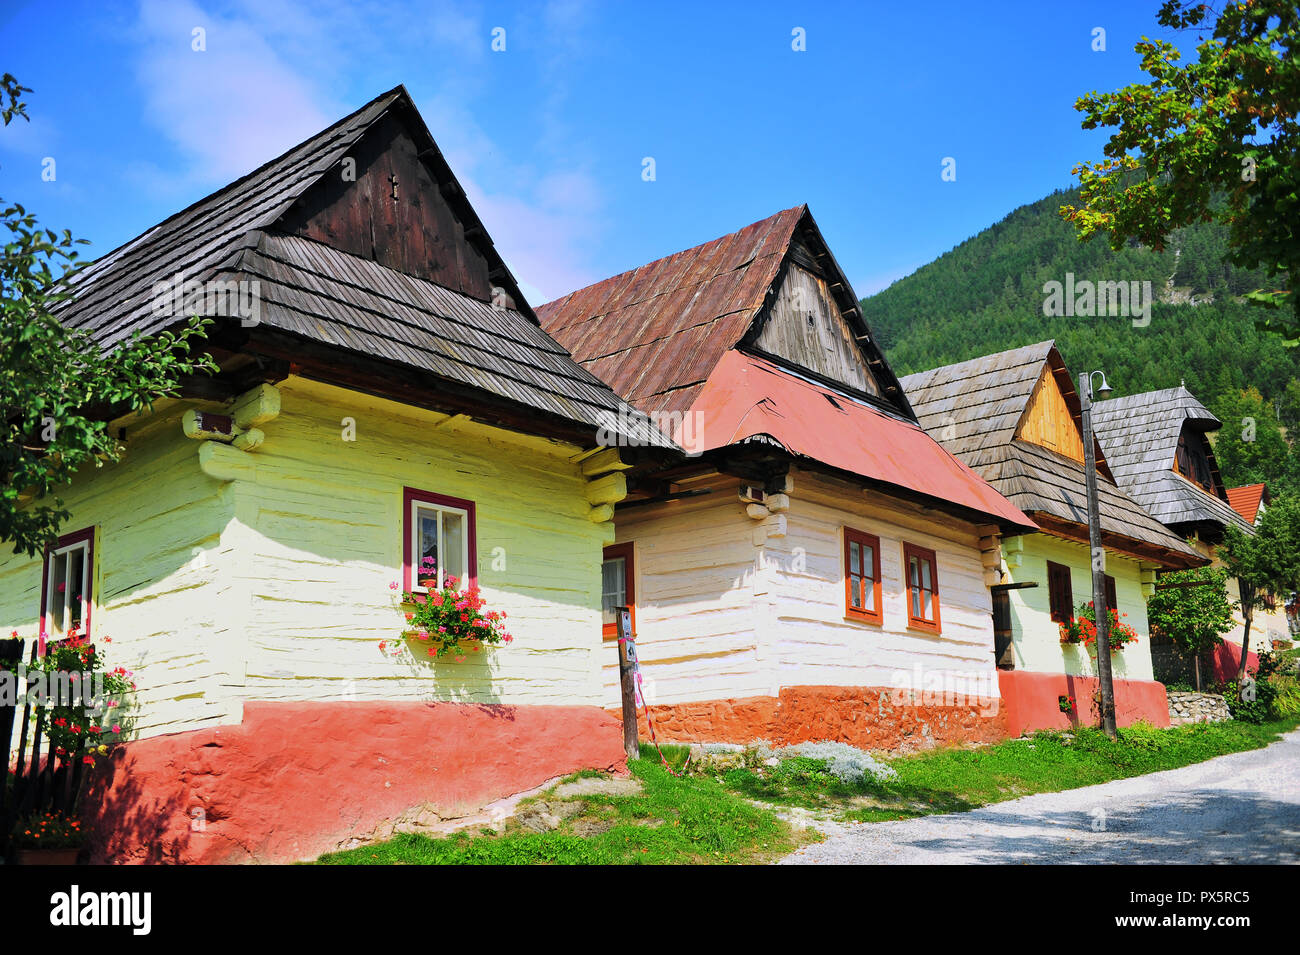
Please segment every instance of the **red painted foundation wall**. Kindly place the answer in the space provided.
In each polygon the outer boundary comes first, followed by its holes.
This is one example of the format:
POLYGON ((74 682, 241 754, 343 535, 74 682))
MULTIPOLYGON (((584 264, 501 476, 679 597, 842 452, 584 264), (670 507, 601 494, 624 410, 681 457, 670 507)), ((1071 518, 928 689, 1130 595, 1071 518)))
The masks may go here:
MULTIPOLYGON (((778 746, 825 740, 844 742, 861 748, 906 752, 966 742, 993 742, 1007 736, 998 699, 973 697, 958 705, 936 700, 918 690, 914 703, 901 698, 895 690, 879 687, 797 686, 781 688, 779 697, 756 697, 650 706, 650 710, 659 742, 714 742, 747 743, 762 739, 778 746)), ((639 738, 648 742, 651 734, 643 711, 639 715, 639 738)))
POLYGON ((458 815, 583 768, 626 772, 620 722, 598 707, 439 703, 292 703, 248 702, 242 724, 153 738, 125 745, 98 763, 81 806, 92 827, 91 861, 126 863, 231 863, 308 861, 368 833, 412 808, 431 803, 442 816, 458 815), (202 811, 203 829, 193 826, 195 810, 202 811))
MULTIPOLYGON (((1068 730, 1080 724, 1094 726, 1100 723, 1092 700, 1098 686, 1097 678, 1025 671, 999 671, 999 680, 1008 731, 1012 737, 1039 730, 1068 730), (1072 696, 1076 702, 1076 713, 1071 715, 1061 712, 1058 701, 1061 696, 1072 696)), ((1165 686, 1159 682, 1118 679, 1114 681, 1117 724, 1123 727, 1142 720, 1160 728, 1170 726, 1165 686)))

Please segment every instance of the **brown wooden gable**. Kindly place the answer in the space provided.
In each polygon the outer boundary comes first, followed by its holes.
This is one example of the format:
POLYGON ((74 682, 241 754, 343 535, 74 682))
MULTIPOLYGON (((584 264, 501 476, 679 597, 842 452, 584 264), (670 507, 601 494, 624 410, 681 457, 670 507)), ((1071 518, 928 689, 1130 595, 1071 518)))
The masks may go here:
POLYGON ((399 105, 376 122, 341 159, 295 202, 274 226, 274 230, 302 236, 489 303, 494 285, 505 289, 517 306, 528 309, 512 280, 503 270, 481 225, 466 205, 448 200, 463 195, 454 177, 438 175, 440 163, 427 161, 436 150, 421 142, 420 130, 412 129, 410 112, 399 105))
POLYGON ((275 225, 276 230, 302 236, 486 302, 492 301, 491 263, 486 249, 466 238, 476 234, 449 204, 439 183, 419 155, 419 148, 401 113, 390 112, 376 122, 337 165, 318 180, 275 225), (346 178, 355 171, 355 182, 346 178))
POLYGON ((796 262, 789 263, 770 307, 770 313, 752 343, 752 349, 858 391, 881 397, 881 388, 856 342, 854 332, 840 310, 826 277, 817 270, 796 262))
POLYGON ((1082 435, 1063 393, 1049 367, 1045 365, 1018 426, 1015 437, 1057 452, 1079 463, 1085 462, 1082 435))
POLYGON ((756 314, 738 346, 827 383, 871 398, 877 403, 914 421, 914 416, 903 391, 860 312, 858 298, 829 249, 809 211, 805 208, 789 241, 781 266, 763 307, 756 314))

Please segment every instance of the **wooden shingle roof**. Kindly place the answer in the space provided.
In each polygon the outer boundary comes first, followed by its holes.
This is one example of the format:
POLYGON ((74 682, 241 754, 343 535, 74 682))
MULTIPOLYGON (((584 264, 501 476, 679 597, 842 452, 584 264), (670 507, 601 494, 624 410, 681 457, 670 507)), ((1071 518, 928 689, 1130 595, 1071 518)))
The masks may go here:
MULTIPOLYGON (((1047 341, 903 377, 901 381, 922 428, 1049 532, 1086 541, 1087 509, 1085 472, 1081 463, 1060 453, 1016 437, 1017 430, 1045 368, 1054 375, 1073 414, 1078 415, 1078 401, 1067 370, 1053 342, 1047 341)), ((1104 457, 1098 457, 1098 487, 1103 543, 1116 550, 1175 566, 1187 566, 1205 562, 1187 543, 1175 536, 1124 493, 1108 474, 1104 457)))
MULTIPOLYGON (((271 339, 294 360, 294 342, 310 343, 318 366, 348 372, 358 359, 414 370, 419 377, 406 382, 407 395, 453 393, 473 411, 476 394, 525 425, 541 416, 561 422, 549 428, 623 431, 638 444, 672 445, 647 422, 626 414, 622 399, 542 330, 404 90, 399 86, 251 173, 185 209, 83 269, 72 284, 73 296, 56 313, 66 325, 87 330, 103 348, 112 348, 134 333, 151 334, 177 322, 173 314, 155 308, 155 284, 179 276, 198 282, 244 280, 259 282, 260 314, 255 328, 232 330, 233 321, 217 319, 221 343, 240 333, 238 349, 270 355, 271 339), (413 140, 429 181, 454 214, 454 234, 431 237, 452 261, 472 233, 475 253, 484 255, 493 280, 507 294, 494 305, 484 283, 471 294, 396 269, 293 232, 291 209, 329 174, 332 187, 343 159, 367 148, 383 148, 380 123, 386 136, 396 124, 413 140)), ((405 242, 401 234, 379 242, 405 242)))
POLYGON ((569 348, 574 357, 644 412, 688 410, 719 360, 746 333, 776 278, 804 206, 783 211, 730 234, 611 277, 541 306, 537 311, 544 328, 569 348))
POLYGON ((832 280, 839 307, 854 328, 856 345, 886 396, 880 403, 905 417, 911 417, 899 385, 860 314, 857 299, 804 204, 777 213, 737 231, 614 276, 543 305, 536 310, 543 327, 570 350, 579 361, 645 413, 687 411, 724 355, 756 335, 763 313, 776 294, 797 235, 811 242, 832 280))
MULTIPOLYGON (((269 326, 349 350, 374 355, 468 385, 554 415, 600 427, 618 412, 618 399, 608 387, 575 362, 564 349, 518 310, 498 307, 303 237, 250 232, 250 245, 236 260, 228 276, 261 282, 261 321, 269 326)), ((626 424, 643 443, 665 443, 644 420, 624 415, 626 424)))
POLYGON ((1099 440, 1106 450, 1117 482, 1128 494, 1161 523, 1171 526, 1206 523, 1222 526, 1233 524, 1246 531, 1251 527, 1230 505, 1211 450, 1206 442, 1213 494, 1176 473, 1174 467, 1179 440, 1185 426, 1203 433, 1219 430, 1221 423, 1182 385, 1178 387, 1096 402, 1093 407, 1093 422, 1099 440))

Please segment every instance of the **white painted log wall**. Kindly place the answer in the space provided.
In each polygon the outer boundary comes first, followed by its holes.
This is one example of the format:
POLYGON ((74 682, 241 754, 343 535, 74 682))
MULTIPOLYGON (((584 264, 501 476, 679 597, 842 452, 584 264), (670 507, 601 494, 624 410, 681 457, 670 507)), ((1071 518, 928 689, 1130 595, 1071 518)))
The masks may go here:
MULTIPOLYGON (((782 685, 925 686, 927 679, 960 694, 997 695, 991 609, 974 525, 877 494, 868 494, 844 482, 801 470, 796 472, 785 537, 768 537, 760 547, 752 541, 757 522, 747 517, 734 486, 694 499, 620 512, 616 518, 618 540, 634 543, 638 647, 649 702, 660 704, 776 695, 782 685), (841 534, 846 525, 881 537, 885 622, 880 626, 845 619, 841 534), (908 628, 901 548, 904 540, 934 549, 939 563, 942 633, 935 635, 908 628)), ((606 706, 618 705, 616 651, 608 646, 604 667, 606 706)))

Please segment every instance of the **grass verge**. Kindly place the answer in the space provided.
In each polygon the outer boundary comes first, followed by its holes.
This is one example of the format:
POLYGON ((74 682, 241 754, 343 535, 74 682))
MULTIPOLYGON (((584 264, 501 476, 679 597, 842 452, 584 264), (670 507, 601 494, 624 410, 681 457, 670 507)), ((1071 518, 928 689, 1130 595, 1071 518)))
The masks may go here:
MULTIPOLYGON (((433 838, 416 834, 398 836, 388 842, 324 855, 317 862, 325 864, 664 864, 764 862, 792 851, 799 845, 789 826, 769 810, 756 805, 709 779, 672 777, 659 763, 652 750, 643 749, 643 758, 629 762, 629 769, 642 784, 642 791, 634 795, 587 795, 562 801, 576 804, 557 830, 541 833, 519 831, 433 838)), ((671 754, 680 761, 685 759, 684 750, 671 754)), ((591 774, 576 774, 572 780, 591 774)))
POLYGON ((867 777, 850 783, 830 775, 821 761, 798 758, 784 759, 777 768, 734 768, 720 775, 721 784, 735 793, 777 804, 839 810, 843 819, 868 822, 904 819, 930 814, 963 811, 1029 794, 1060 791, 1189 765, 1221 755, 1263 747, 1297 725, 1300 720, 1290 719, 1257 725, 1235 722, 1190 725, 1162 730, 1141 724, 1121 730, 1119 740, 1113 742, 1099 730, 1084 728, 1072 734, 1046 733, 975 749, 934 750, 888 761, 898 777, 884 782, 867 777))
MULTIPOLYGON (((320 864, 637 864, 758 863, 784 855, 818 834, 811 830, 797 834, 775 812, 789 806, 827 811, 843 819, 874 822, 961 811, 1034 793, 1058 791, 1189 765, 1222 755, 1264 747, 1300 723, 1294 718, 1257 725, 1234 722, 1161 729, 1140 725, 1121 730, 1118 742, 1091 728, 1072 734, 1046 733, 975 749, 944 749, 888 760, 896 779, 846 781, 831 773, 825 760, 788 756, 770 767, 757 758, 746 766, 679 779, 666 772, 649 746, 628 767, 644 788, 635 795, 589 795, 570 797, 559 829, 543 833, 516 831, 436 838, 403 834, 389 841, 321 856, 320 864)), ((666 758, 678 770, 687 761, 686 747, 663 747, 666 758)), ((555 796, 541 796, 555 809, 555 796)), ((585 772, 569 778, 576 779, 600 774, 585 772)))

